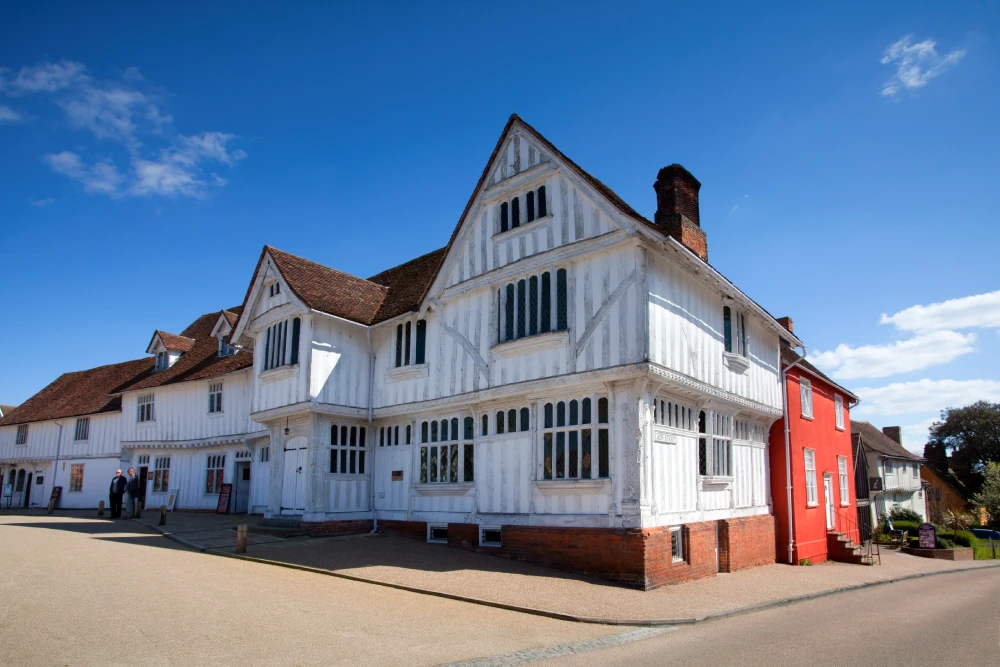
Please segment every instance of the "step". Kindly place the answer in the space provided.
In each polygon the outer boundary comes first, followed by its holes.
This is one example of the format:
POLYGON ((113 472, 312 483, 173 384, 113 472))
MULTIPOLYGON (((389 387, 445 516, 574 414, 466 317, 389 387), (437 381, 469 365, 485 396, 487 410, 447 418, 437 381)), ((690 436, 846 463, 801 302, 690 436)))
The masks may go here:
POLYGON ((286 517, 282 518, 264 518, 260 519, 257 525, 262 527, 277 528, 297 528, 301 526, 301 519, 297 517, 286 517))

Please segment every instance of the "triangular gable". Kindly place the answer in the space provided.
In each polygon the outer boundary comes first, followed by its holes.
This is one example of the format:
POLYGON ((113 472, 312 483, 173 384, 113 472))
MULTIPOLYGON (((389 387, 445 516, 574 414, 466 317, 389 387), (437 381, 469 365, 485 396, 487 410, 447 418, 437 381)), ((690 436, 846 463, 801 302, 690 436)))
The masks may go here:
POLYGON ((220 336, 229 335, 233 329, 233 324, 239 319, 234 313, 230 313, 226 311, 220 311, 218 319, 210 334, 211 337, 216 338, 220 336))
POLYGON ((195 342, 193 339, 178 335, 156 330, 153 335, 149 344, 146 349, 147 354, 156 354, 157 352, 165 350, 175 352, 187 352, 193 347, 195 342))
POLYGON ((242 311, 232 329, 229 344, 244 345, 250 342, 241 340, 248 324, 254 319, 257 304, 263 293, 265 284, 269 283, 269 278, 274 277, 281 285, 291 302, 299 309, 305 311, 309 308, 295 293, 288 284, 277 267, 271 254, 272 247, 265 245, 262 250, 254 271, 244 299, 242 311))

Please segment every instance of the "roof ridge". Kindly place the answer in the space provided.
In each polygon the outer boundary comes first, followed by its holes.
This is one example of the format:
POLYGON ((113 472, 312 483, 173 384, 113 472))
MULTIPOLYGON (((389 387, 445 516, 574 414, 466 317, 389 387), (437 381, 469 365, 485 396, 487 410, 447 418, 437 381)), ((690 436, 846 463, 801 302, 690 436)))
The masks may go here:
MULTIPOLYGON (((366 282, 372 282, 371 280, 352 274, 298 255, 270 246, 264 245, 272 252, 277 251, 277 252, 303 262, 306 262, 330 271, 358 280, 366 282)), ((371 283, 381 288, 386 287, 377 283, 371 283)))

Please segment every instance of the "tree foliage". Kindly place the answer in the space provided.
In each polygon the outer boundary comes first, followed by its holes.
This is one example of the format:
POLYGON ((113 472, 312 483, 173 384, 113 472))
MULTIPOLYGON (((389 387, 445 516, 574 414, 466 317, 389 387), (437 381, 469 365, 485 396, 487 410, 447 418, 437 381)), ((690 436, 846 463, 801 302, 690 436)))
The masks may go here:
POLYGON ((973 497, 972 501, 976 506, 985 508, 988 514, 991 525, 1000 525, 1000 463, 991 462, 986 464, 983 483, 979 492, 973 497))
POLYGON ((939 457, 942 450, 952 452, 951 466, 961 481, 971 490, 978 489, 982 482, 982 473, 986 464, 990 462, 1000 462, 1000 404, 980 401, 962 408, 948 408, 942 412, 942 420, 934 423, 930 430, 930 440, 925 450, 934 458, 939 457))

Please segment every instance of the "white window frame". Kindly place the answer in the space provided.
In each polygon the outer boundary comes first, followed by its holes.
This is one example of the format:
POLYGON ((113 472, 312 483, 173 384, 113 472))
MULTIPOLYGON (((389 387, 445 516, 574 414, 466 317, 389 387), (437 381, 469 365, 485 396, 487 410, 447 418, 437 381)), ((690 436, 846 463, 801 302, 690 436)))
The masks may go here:
POLYGON ((331 474, 354 476, 363 476, 370 473, 370 455, 368 451, 371 444, 367 436, 367 428, 363 425, 347 423, 332 423, 329 448, 331 456, 329 470, 331 474))
POLYGON ((685 561, 684 552, 683 526, 675 526, 670 528, 671 534, 671 548, 672 562, 675 563, 685 561))
POLYGON ((530 408, 524 404, 516 407, 502 407, 498 406, 488 411, 488 417, 492 430, 491 436, 514 436, 531 431, 531 419, 530 408), (510 428, 512 411, 514 415, 514 429, 510 428))
POLYGON ((68 491, 71 492, 82 492, 83 488, 85 464, 71 464, 68 491), (75 479, 75 474, 78 470, 79 474, 79 478, 75 479))
POLYGON ((800 378, 800 392, 801 414, 802 418, 810 419, 814 419, 813 398, 813 393, 811 381, 805 378, 800 378))
POLYGON ((226 454, 211 454, 207 456, 206 465, 205 495, 218 495, 221 491, 225 476, 225 468, 226 454), (213 487, 209 488, 209 480, 212 479, 213 487))
POLYGON ((169 477, 171 457, 167 456, 155 457, 154 464, 154 475, 152 492, 157 493, 164 493, 168 492, 169 484, 169 477))
POLYGON ((883 459, 883 475, 885 482, 884 486, 888 489, 896 487, 896 474, 894 462, 890 459, 883 459), (890 484, 890 479, 891 477, 892 484, 890 484))
POLYGON ((155 410, 154 412, 155 399, 154 394, 145 394, 137 397, 137 423, 145 423, 155 421, 155 410))
POLYGON ((690 432, 697 432, 697 413, 692 406, 682 404, 668 398, 655 398, 653 402, 653 420, 656 424, 690 432))
POLYGON ((699 430, 698 443, 698 472, 701 477, 709 479, 732 480, 734 476, 733 465, 733 431, 734 417, 729 414, 715 411, 698 411, 697 426, 699 430), (705 430, 701 431, 700 419, 702 412, 706 415, 706 423, 705 430), (702 462, 704 462, 704 472, 702 472, 702 462))
POLYGON ((835 410, 836 428, 841 431, 845 430, 844 402, 843 397, 839 394, 835 394, 835 410))
POLYGON ((433 420, 421 420, 418 425, 419 441, 417 456, 417 479, 419 484, 472 484, 475 480, 475 418, 467 415, 451 415, 451 416, 433 420), (472 470, 471 476, 466 464, 471 456, 472 470), (471 429, 467 429, 467 418, 472 420, 471 429))
POLYGON ((539 479, 545 481, 560 481, 597 480, 610 478, 612 451, 610 429, 610 401, 608 396, 596 394, 546 400, 539 400, 537 404, 537 422, 539 462, 539 479), (589 475, 585 477, 585 444, 589 434, 590 460, 589 475), (576 465, 572 465, 574 437, 577 450, 576 465), (562 438, 563 457, 561 466, 559 458, 560 434, 562 438), (573 403, 577 405, 577 420, 573 423, 573 403), (589 421, 584 421, 587 417, 585 402, 590 406, 589 421), (562 406, 562 422, 560 425, 560 406, 562 406), (605 465, 602 470, 602 457, 605 465))
POLYGON ((210 384, 209 389, 209 408, 208 412, 211 414, 221 414, 223 411, 223 405, 222 401, 223 395, 223 383, 220 382, 210 384))
POLYGON ((219 335, 219 347, 218 356, 221 357, 231 356, 235 354, 236 350, 229 342, 229 335, 219 335))
POLYGON ((28 437, 28 424, 21 424, 17 426, 15 438, 15 445, 26 445, 28 437))
POLYGON ((74 438, 74 442, 84 442, 89 440, 89 417, 77 418, 75 425, 74 438))
POLYGON ((436 538, 432 537, 433 533, 435 529, 443 529, 448 532, 448 523, 427 523, 427 537, 426 541, 429 543, 440 544, 447 544, 448 540, 447 537, 443 538, 436 538))
POLYGON ((149 464, 150 460, 150 456, 148 455, 139 455, 137 458, 137 465, 141 466, 149 464))
POLYGON ((261 463, 265 463, 269 462, 269 445, 268 445, 261 448, 260 451, 259 460, 261 463))
POLYGON ((817 484, 815 454, 815 450, 807 448, 803 450, 804 458, 806 489, 806 499, 808 507, 814 507, 818 506, 817 484))
POLYGON ((848 506, 850 502, 849 492, 848 461, 847 457, 842 456, 838 456, 838 464, 840 499, 841 506, 848 506))

